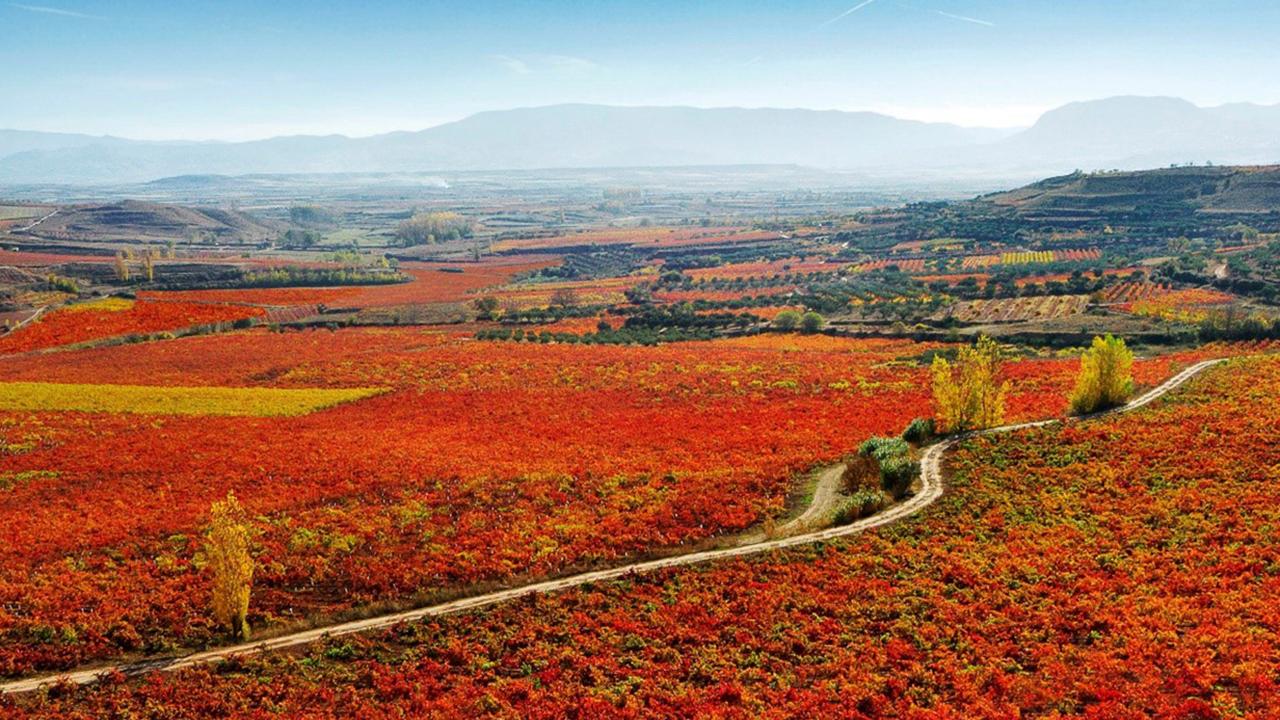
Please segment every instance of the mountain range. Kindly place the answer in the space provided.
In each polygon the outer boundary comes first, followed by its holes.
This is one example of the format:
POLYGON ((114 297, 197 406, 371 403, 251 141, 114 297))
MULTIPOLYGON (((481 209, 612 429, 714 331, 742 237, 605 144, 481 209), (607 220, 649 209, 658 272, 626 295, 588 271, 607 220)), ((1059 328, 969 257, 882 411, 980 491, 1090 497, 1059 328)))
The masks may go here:
POLYGON ((910 121, 870 112, 767 109, 562 105, 486 112, 417 132, 397 132, 361 138, 341 136, 287 136, 247 142, 165 142, 0 129, 0 183, 85 185, 139 182, 180 175, 238 175, 260 173, 394 172, 741 165, 800 165, 814 168, 902 174, 934 170, 988 176, 1050 175, 1077 169, 1132 169, 1190 162, 1229 164, 1267 163, 1280 160, 1280 106, 1237 104, 1203 108, 1177 98, 1128 96, 1068 104, 1043 114, 1029 129, 1007 130, 910 121))

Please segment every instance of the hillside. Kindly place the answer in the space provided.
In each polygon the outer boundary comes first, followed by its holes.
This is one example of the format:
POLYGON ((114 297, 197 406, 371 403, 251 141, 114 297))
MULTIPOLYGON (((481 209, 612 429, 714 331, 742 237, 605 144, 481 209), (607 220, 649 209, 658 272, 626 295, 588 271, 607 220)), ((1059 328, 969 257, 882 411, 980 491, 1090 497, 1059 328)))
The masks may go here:
POLYGON ((1043 218, 1051 216, 1087 216, 1124 213, 1160 208, 1184 212, 1269 213, 1280 209, 1280 165, 1235 167, 1185 167, 1143 171, 1088 174, 1079 173, 1047 179, 1010 191, 986 196, 980 200, 1000 206, 1011 207, 1025 218, 1043 218))
POLYGON ((78 205, 62 208, 28 233, 49 240, 76 242, 162 242, 187 239, 198 236, 224 244, 255 243, 276 238, 283 228, 274 222, 261 220, 241 211, 215 208, 197 208, 128 200, 115 203, 78 205))

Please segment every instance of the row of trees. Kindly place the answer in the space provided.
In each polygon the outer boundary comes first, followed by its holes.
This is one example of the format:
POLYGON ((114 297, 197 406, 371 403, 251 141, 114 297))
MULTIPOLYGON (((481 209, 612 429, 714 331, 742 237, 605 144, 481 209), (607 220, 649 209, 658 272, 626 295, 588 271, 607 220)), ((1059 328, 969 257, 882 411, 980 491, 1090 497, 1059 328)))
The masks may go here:
POLYGON ((405 246, 442 243, 471 237, 473 233, 472 224, 457 212, 427 212, 416 214, 399 224, 395 234, 398 240, 405 246))

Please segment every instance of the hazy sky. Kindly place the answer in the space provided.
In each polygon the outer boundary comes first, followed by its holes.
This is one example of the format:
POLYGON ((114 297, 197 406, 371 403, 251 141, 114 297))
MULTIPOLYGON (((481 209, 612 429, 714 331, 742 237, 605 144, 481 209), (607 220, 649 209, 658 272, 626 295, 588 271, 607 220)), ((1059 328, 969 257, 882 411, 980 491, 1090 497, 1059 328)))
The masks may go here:
POLYGON ((243 139, 290 133, 372 134, 397 129, 420 129, 482 110, 570 102, 869 109, 920 119, 998 126, 1029 125, 1039 112, 1067 101, 1122 94, 1177 95, 1203 105, 1239 101, 1280 103, 1280 1, 1271 0, 839 0, 768 2, 744 0, 465 2, 192 1, 94 0, 0 0, 0 127, 114 134, 142 138, 243 139))

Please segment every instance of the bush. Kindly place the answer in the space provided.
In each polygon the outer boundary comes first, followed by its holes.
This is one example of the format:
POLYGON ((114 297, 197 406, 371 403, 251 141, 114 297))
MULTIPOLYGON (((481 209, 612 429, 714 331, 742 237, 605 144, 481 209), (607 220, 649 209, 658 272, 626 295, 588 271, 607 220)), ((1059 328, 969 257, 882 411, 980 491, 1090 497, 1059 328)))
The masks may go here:
POLYGON ((815 333, 822 329, 825 324, 825 320, 818 312, 810 311, 804 314, 800 321, 801 329, 806 333, 815 333))
POLYGON ((859 447, 858 453, 863 456, 871 457, 881 462, 893 457, 908 454, 910 449, 906 442, 900 438, 892 437, 872 437, 862 443, 859 447))
POLYGON ((907 426, 901 436, 904 441, 917 444, 923 444, 933 437, 934 433, 934 423, 932 418, 914 418, 907 426))
POLYGON ((790 310, 786 310, 777 314, 773 321, 773 326, 777 329, 787 331, 793 331, 800 323, 801 319, 798 312, 790 310))
POLYGON ((861 455, 854 455, 846 459, 845 468, 842 479, 846 492, 853 494, 863 490, 879 488, 881 483, 878 466, 875 460, 870 457, 861 455))
POLYGON ((889 500, 882 491, 874 489, 859 490, 841 502, 833 515, 832 523, 836 525, 843 525, 871 515, 882 509, 888 504, 889 500))
POLYGON ((895 498, 899 498, 905 495, 913 481, 920 474, 920 464, 907 457, 902 456, 889 459, 880 464, 881 477, 883 490, 889 493, 895 498))
POLYGON ((910 446, 902 438, 874 437, 864 442, 859 448, 859 455, 870 458, 874 461, 878 469, 882 489, 896 498, 900 498, 906 493, 914 479, 920 473, 920 465, 911 458, 910 446))

